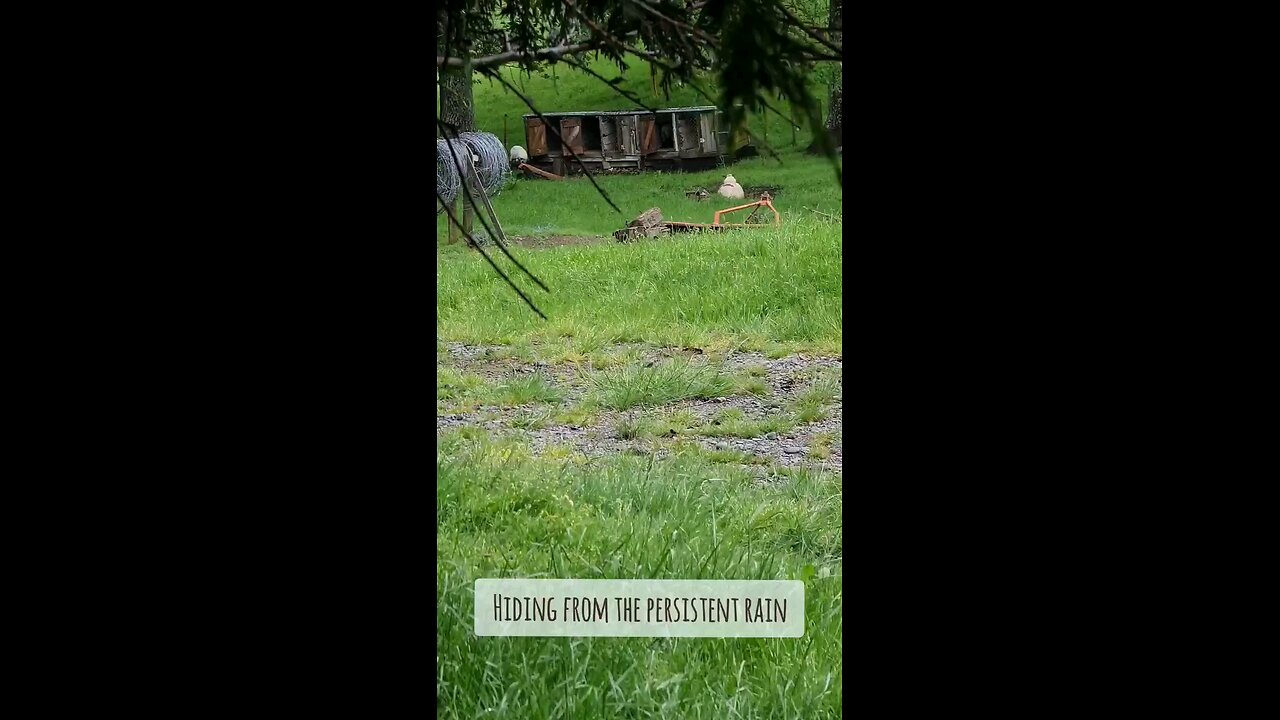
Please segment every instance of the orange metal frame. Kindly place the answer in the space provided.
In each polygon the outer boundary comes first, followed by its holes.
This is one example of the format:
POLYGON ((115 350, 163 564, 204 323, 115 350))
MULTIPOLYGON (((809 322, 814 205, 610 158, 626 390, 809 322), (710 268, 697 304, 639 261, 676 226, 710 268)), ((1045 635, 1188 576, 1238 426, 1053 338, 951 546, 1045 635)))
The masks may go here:
POLYGON ((669 221, 662 223, 666 227, 674 229, 701 230, 717 230, 729 228, 755 228, 770 227, 764 223, 722 223, 720 219, 723 215, 751 208, 757 208, 747 219, 750 220, 761 207, 767 207, 774 213, 773 227, 780 225, 780 215, 772 203, 770 197, 766 194, 758 201, 715 212, 713 224, 694 223, 674 221, 669 221))
MULTIPOLYGON (((718 211, 715 213, 712 226, 721 227, 739 227, 756 226, 745 223, 727 224, 721 223, 721 217, 726 214, 731 213, 750 208, 768 207, 773 213, 775 217, 773 225, 780 225, 780 215, 774 206, 773 206, 769 197, 765 196, 761 200, 739 206, 718 211)), ((754 217, 754 212, 747 218, 754 217)))

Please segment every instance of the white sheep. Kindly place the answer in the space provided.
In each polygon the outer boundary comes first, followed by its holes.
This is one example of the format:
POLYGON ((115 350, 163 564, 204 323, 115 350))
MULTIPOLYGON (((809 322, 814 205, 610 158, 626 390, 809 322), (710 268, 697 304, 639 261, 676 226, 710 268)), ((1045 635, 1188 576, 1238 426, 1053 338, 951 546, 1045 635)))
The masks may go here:
POLYGON ((732 175, 728 175, 719 188, 718 193, 722 196, 729 199, 745 199, 745 194, 743 189, 736 179, 732 175))

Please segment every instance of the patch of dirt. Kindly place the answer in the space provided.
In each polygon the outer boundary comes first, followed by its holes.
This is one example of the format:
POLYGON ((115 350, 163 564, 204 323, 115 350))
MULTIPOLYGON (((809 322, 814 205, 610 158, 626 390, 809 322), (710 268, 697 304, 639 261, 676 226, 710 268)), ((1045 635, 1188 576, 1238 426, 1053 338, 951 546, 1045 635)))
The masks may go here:
POLYGON ((504 349, 506 346, 496 345, 468 345, 456 342, 445 343, 446 351, 454 363, 464 362, 475 359, 488 357, 504 349))
MULTIPOLYGON (((723 410, 739 409, 748 420, 761 420, 780 412, 808 388, 819 372, 841 370, 842 358, 796 355, 771 360, 759 353, 729 353, 720 368, 735 375, 749 367, 763 367, 768 393, 764 396, 741 395, 705 400, 686 400, 659 407, 596 411, 587 425, 551 425, 534 429, 518 427, 532 413, 541 413, 573 406, 589 392, 588 370, 569 364, 553 365, 504 356, 502 346, 470 346, 460 343, 446 343, 448 360, 437 363, 476 373, 491 381, 538 372, 567 394, 564 400, 553 405, 529 405, 517 407, 482 406, 469 413, 437 415, 437 434, 463 426, 476 426, 496 435, 517 435, 526 440, 537 455, 552 446, 568 446, 588 458, 625 453, 669 455, 671 438, 656 440, 643 438, 625 439, 616 436, 616 425, 623 419, 688 410, 704 425, 723 410)), ((787 467, 809 466, 842 472, 842 402, 840 398, 825 407, 826 419, 798 425, 786 431, 750 438, 679 435, 681 439, 693 441, 710 450, 737 450, 767 463, 787 467), (828 437, 827 456, 824 460, 812 455, 819 434, 828 437)), ((662 348, 631 344, 614 348, 641 349, 641 362, 649 366, 667 357, 698 355, 701 351, 682 348, 662 348)))
POLYGON ((516 236, 509 239, 512 243, 523 247, 536 248, 545 248, 572 245, 578 245, 593 244, 603 242, 605 238, 586 236, 552 236, 546 237, 524 236, 516 236))

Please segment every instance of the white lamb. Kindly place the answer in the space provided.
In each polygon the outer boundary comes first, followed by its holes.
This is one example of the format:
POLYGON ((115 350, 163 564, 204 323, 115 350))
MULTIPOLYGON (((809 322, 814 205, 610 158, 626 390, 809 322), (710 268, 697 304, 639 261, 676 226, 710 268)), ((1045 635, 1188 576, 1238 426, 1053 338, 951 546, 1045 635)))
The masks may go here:
POLYGON ((719 188, 718 193, 722 196, 729 199, 745 199, 745 194, 742 187, 732 175, 728 175, 719 188))

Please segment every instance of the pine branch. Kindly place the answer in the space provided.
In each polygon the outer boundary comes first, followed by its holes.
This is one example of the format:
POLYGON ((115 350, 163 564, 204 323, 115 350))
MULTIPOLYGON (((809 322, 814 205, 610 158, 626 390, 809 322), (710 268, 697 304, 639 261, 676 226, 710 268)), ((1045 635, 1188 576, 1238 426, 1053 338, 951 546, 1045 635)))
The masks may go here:
MULTIPOLYGON (((473 69, 480 69, 509 63, 520 60, 543 61, 557 61, 563 56, 600 49, 612 44, 605 39, 570 45, 562 45, 531 51, 523 50, 514 50, 478 58, 472 58, 471 62, 473 69)), ((437 67, 463 67, 464 61, 458 58, 436 56, 437 67)), ((630 38, 638 36, 638 32, 631 32, 622 37, 630 38)))
POLYGON ((592 174, 574 150, 565 142, 555 125, 547 121, 543 114, 535 107, 530 99, 516 88, 499 73, 490 68, 481 68, 482 73, 496 79, 517 96, 544 124, 562 146, 578 164, 594 187, 612 208, 621 215, 621 210, 612 200, 607 193, 597 182, 592 174))
POLYGON ((438 200, 442 204, 451 223, 460 230, 467 239, 472 247, 478 251, 500 276, 535 313, 544 320, 548 319, 536 306, 502 270, 465 229, 455 216, 452 210, 437 191, 436 195, 438 200))

